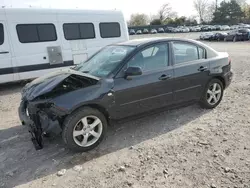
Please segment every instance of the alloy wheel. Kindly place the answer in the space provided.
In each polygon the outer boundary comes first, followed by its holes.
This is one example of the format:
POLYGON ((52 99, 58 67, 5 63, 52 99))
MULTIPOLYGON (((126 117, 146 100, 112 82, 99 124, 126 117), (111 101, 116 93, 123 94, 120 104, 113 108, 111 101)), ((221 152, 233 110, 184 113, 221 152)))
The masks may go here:
POLYGON ((94 116, 87 116, 78 121, 73 130, 73 138, 76 144, 82 147, 88 147, 94 144, 98 141, 102 134, 103 129, 103 125, 101 121, 98 117, 94 116))
POLYGON ((221 84, 216 83, 212 83, 214 84, 211 84, 207 91, 207 99, 206 97, 208 104, 213 105, 217 104, 220 100, 222 93, 222 89, 220 85, 221 84))

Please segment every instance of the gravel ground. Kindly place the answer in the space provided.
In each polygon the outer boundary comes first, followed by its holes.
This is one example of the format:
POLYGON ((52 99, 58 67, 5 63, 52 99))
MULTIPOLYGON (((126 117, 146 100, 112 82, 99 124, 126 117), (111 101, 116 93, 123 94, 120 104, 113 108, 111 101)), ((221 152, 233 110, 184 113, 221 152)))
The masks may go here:
MULTIPOLYGON (((227 51, 232 59, 232 66, 235 74, 233 82, 226 91, 221 104, 215 110, 203 110, 196 105, 161 113, 110 127, 107 137, 99 147, 87 153, 73 153, 65 149, 60 138, 47 140, 43 150, 36 151, 30 141, 30 136, 27 131, 26 127, 20 126, 17 111, 20 100, 20 91, 24 84, 19 84, 0 85, 0 187, 18 187, 22 188, 35 187, 60 187, 64 188, 83 187, 110 187, 114 188, 123 187, 139 187, 200 188, 218 187, 231 188, 250 188, 250 65, 250 42, 225 43, 211 42, 210 45, 219 51, 227 51)), ((199 34, 176 34, 175 36, 191 38, 197 38, 199 34)))

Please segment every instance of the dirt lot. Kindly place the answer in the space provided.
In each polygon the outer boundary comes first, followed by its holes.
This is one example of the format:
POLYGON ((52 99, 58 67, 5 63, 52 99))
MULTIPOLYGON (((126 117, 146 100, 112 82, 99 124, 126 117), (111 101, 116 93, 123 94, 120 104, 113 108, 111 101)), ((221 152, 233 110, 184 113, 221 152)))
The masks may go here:
MULTIPOLYGON (((110 127, 107 138, 98 148, 86 153, 73 153, 65 149, 60 138, 53 140, 47 140, 45 148, 39 151, 34 149, 26 128, 20 125, 17 113, 17 109, 20 101, 20 90, 23 84, 10 84, 0 86, 0 187, 20 187, 24 188, 33 187, 60 187, 64 188, 83 187, 93 188, 98 187, 132 187, 136 188, 140 187, 197 188, 215 187, 234 188, 250 188, 250 60, 250 42, 225 43, 211 42, 210 45, 219 51, 228 51, 232 59, 232 66, 235 74, 233 82, 226 92, 222 102, 215 110, 203 110, 196 105, 154 115, 110 127), (59 170, 63 172, 61 177, 57 174, 59 170)), ((178 34, 179 37, 197 38, 197 34, 178 34)))

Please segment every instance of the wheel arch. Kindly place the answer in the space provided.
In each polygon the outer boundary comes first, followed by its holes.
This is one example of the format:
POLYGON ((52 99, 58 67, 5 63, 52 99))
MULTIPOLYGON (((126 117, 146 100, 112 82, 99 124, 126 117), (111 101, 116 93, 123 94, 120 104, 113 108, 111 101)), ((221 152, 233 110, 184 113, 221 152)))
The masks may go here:
POLYGON ((225 89, 226 83, 225 84, 225 79, 221 76, 216 76, 214 77, 210 80, 215 79, 217 79, 221 81, 223 85, 223 89, 225 89))
MULTIPOLYGON (((101 105, 93 103, 89 103, 91 104, 85 104, 81 105, 76 108, 72 110, 70 114, 71 114, 77 111, 82 108, 87 107, 89 107, 97 110, 101 112, 105 117, 109 125, 110 120, 110 116, 108 111, 101 105)), ((64 121, 66 118, 67 117, 64 117, 64 121)))

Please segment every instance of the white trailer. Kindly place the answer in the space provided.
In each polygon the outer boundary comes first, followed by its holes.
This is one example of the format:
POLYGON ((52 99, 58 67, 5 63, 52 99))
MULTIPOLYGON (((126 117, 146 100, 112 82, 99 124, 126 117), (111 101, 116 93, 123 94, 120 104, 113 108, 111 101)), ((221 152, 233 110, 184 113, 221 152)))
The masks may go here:
POLYGON ((10 82, 34 78, 63 67, 72 66, 86 60, 89 57, 103 47, 110 44, 125 41, 129 39, 126 22, 121 11, 78 10, 80 9, 69 10, 41 9, 26 8, 26 9, 4 8, 0 10, 0 83, 10 82))

